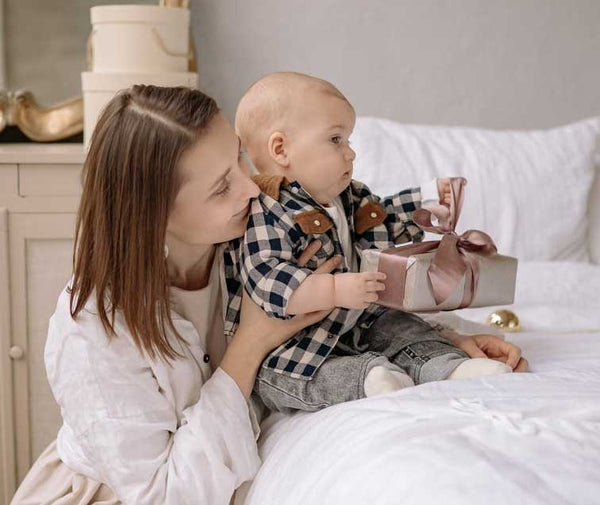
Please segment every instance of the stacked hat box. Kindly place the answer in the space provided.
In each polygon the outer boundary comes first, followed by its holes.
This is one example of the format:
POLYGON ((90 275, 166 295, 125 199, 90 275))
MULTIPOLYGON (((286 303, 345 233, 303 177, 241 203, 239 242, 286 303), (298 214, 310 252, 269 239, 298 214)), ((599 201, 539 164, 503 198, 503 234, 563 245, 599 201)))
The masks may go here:
POLYGON ((190 59, 190 39, 189 35, 190 11, 186 8, 139 5, 109 5, 92 7, 91 12, 92 31, 88 43, 88 63, 90 70, 82 73, 82 87, 84 103, 84 145, 88 145, 95 125, 104 106, 118 91, 136 84, 150 84, 162 86, 183 86, 198 88, 198 73, 188 71, 190 59))

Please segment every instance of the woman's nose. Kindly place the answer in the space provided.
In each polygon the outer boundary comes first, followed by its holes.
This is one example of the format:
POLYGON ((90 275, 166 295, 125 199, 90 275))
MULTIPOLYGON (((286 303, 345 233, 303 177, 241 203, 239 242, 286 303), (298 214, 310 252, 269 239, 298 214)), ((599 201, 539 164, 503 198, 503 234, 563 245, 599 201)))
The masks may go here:
POLYGON ((250 198, 254 198, 258 197, 261 191, 259 187, 258 187, 250 177, 247 177, 247 182, 246 187, 247 197, 250 198))

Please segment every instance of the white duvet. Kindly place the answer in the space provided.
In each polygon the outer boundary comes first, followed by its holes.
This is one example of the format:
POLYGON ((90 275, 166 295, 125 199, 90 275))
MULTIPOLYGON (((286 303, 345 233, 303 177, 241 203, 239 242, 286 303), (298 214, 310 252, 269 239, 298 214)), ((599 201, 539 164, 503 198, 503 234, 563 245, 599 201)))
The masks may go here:
MULTIPOLYGON (((388 395, 343 404, 315 413, 298 413, 292 416, 272 415, 263 423, 259 449, 264 463, 254 481, 237 496, 247 505, 370 504, 459 505, 492 504, 564 504, 583 505, 600 503, 600 295, 600 266, 569 263, 533 263, 519 265, 516 302, 511 308, 522 318, 523 332, 506 337, 521 346, 530 363, 531 373, 425 384, 388 395)), ((460 311, 462 317, 481 322, 492 308, 460 311)))

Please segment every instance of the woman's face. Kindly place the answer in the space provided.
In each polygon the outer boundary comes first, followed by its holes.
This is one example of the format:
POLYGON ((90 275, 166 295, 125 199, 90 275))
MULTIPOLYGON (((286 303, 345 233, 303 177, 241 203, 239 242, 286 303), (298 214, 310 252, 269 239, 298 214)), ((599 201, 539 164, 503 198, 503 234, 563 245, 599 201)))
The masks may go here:
POLYGON ((245 231, 248 216, 250 199, 257 197, 260 191, 250 178, 250 169, 241 153, 240 141, 233 129, 222 114, 218 114, 211 122, 205 134, 189 149, 182 156, 178 167, 180 180, 180 187, 168 220, 167 231, 175 236, 180 241, 191 245, 212 244, 220 243, 242 236, 245 231))

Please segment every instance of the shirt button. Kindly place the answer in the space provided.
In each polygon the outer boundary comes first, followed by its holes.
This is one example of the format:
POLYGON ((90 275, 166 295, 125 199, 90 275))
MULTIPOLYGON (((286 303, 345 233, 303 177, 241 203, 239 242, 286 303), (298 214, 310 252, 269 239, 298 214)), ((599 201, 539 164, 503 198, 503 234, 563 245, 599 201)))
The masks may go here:
POLYGON ((209 354, 205 354, 203 357, 203 359, 204 363, 208 363, 210 359, 210 358, 209 354))
POLYGON ((314 225, 316 226, 320 226, 321 224, 319 220, 314 220, 314 225))
POLYGON ((370 215, 371 218, 375 218, 377 217, 377 213, 375 212, 371 212, 370 215))
POLYGON ((334 337, 334 335, 330 334, 328 334, 327 337, 328 338, 330 339, 334 337))
POLYGON ((291 190, 294 194, 297 194, 298 192, 299 191, 297 187, 292 187, 291 190))

